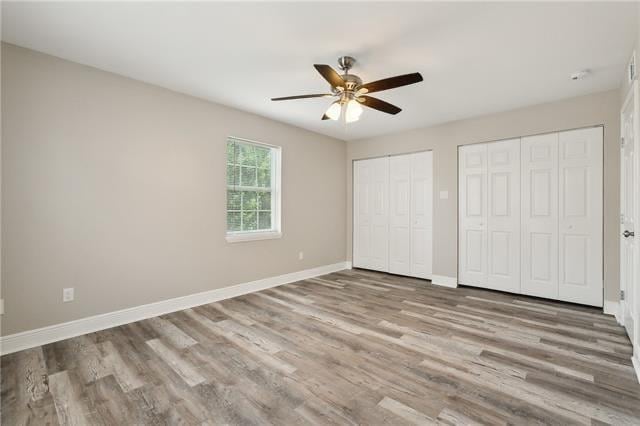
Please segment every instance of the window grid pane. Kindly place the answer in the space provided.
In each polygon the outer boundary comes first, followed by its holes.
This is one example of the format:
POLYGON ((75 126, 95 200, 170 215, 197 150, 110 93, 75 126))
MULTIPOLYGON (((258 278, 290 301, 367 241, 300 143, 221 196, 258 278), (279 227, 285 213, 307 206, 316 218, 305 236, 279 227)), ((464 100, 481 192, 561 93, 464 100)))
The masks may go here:
POLYGON ((241 216, 241 212, 239 211, 228 211, 227 214, 227 223, 228 231, 241 231, 242 227, 241 216))
POLYGON ((271 211, 258 211, 258 229, 271 229, 271 211))

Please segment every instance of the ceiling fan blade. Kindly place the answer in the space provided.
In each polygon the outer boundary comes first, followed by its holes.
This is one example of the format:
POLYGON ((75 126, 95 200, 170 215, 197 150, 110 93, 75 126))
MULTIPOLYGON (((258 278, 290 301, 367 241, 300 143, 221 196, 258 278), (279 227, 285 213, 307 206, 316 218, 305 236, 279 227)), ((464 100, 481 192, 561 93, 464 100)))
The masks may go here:
POLYGON ((402 75, 388 78, 364 84, 365 85, 360 86, 360 89, 364 88, 369 93, 378 92, 416 83, 423 81, 423 78, 420 73, 412 73, 410 74, 402 75))
POLYGON ((332 87, 344 87, 344 81, 340 75, 330 66, 321 64, 314 64, 315 68, 332 87))
POLYGON ((319 97, 328 97, 335 96, 332 94, 307 94, 309 95, 305 95, 289 96, 285 97, 271 98, 272 102, 273 101, 292 100, 297 99, 318 98, 319 97))
POLYGON ((364 105, 371 108, 393 115, 397 114, 402 110, 398 107, 389 103, 373 97, 367 96, 362 96, 356 99, 364 105))

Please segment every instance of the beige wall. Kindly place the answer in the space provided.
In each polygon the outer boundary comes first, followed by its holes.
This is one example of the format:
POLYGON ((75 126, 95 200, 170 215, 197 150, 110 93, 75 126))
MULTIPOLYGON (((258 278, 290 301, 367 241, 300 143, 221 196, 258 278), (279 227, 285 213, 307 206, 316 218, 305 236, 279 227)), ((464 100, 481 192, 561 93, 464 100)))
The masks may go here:
POLYGON ((428 149, 434 150, 435 183, 434 218, 434 275, 455 276, 457 268, 457 145, 602 124, 605 128, 605 300, 618 301, 618 154, 620 90, 612 91, 365 140, 347 143, 253 115, 11 45, 2 45, 2 191, 2 292, 6 302, 2 333, 9 334, 93 315, 341 261, 351 258, 351 160, 428 149), (225 242, 225 139, 229 134, 283 146, 283 239, 233 244, 225 242), (76 301, 64 304, 61 300, 63 287, 76 287, 76 301), (437 198, 442 190, 450 191, 448 201, 437 198), (298 261, 298 251, 305 251, 305 260, 298 261), (254 264, 249 268, 242 264, 247 258, 254 264))
POLYGON ((595 125, 604 125, 604 202, 605 206, 604 229, 604 271, 605 301, 619 301, 618 231, 619 201, 619 114, 620 102, 618 89, 606 92, 470 119, 374 138, 349 142, 347 150, 347 257, 351 260, 352 210, 351 180, 352 176, 352 161, 356 159, 423 150, 434 150, 434 249, 433 274, 451 277, 457 277, 457 146, 462 145, 595 125), (449 199, 439 199, 439 191, 449 191, 449 199))
POLYGON ((319 266, 344 261, 346 193, 344 159, 347 151, 344 142, 164 89, 10 45, 2 45, 2 104, 3 120, 2 193, 3 293, 6 303, 2 334, 9 334, 97 314, 319 266), (225 242, 225 142, 228 134, 282 146, 283 164, 283 239, 231 244, 225 242), (62 304, 62 287, 75 287, 75 302, 62 304), (305 251, 304 260, 298 261, 298 251, 305 251))

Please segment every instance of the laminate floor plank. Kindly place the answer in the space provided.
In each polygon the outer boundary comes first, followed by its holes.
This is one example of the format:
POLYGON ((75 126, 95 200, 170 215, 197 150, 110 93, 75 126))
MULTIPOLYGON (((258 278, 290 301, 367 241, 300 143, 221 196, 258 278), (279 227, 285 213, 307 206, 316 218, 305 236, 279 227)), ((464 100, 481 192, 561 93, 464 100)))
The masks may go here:
POLYGON ((640 425, 640 388, 630 360, 632 348, 623 328, 599 309, 475 288, 442 288, 418 279, 356 269, 346 270, 65 340, 1 357, 1 421, 3 425, 147 425, 166 424, 197 425, 281 425, 346 424, 395 425, 461 424, 640 425))

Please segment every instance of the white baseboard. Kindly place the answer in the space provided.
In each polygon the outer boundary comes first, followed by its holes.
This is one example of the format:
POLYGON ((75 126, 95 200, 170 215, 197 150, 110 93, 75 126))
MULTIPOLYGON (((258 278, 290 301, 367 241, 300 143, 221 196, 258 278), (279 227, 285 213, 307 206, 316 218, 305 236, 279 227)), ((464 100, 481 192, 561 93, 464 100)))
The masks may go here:
POLYGON ((234 297, 338 271, 351 268, 350 262, 340 262, 335 264, 327 265, 277 276, 189 295, 93 316, 59 324, 0 337, 0 354, 3 355, 69 338, 114 327, 173 312, 234 297))
POLYGON ((630 359, 632 359, 632 363, 636 374, 636 378, 640 384, 640 359, 635 355, 630 359))
POLYGON ((616 320, 619 324, 623 324, 622 323, 620 316, 620 307, 619 302, 607 301, 605 299, 603 306, 603 310, 604 314, 612 315, 615 316, 616 320))
POLYGON ((458 285, 456 277, 453 277, 437 275, 433 274, 431 279, 432 283, 433 284, 445 287, 453 288, 457 288, 458 285))

